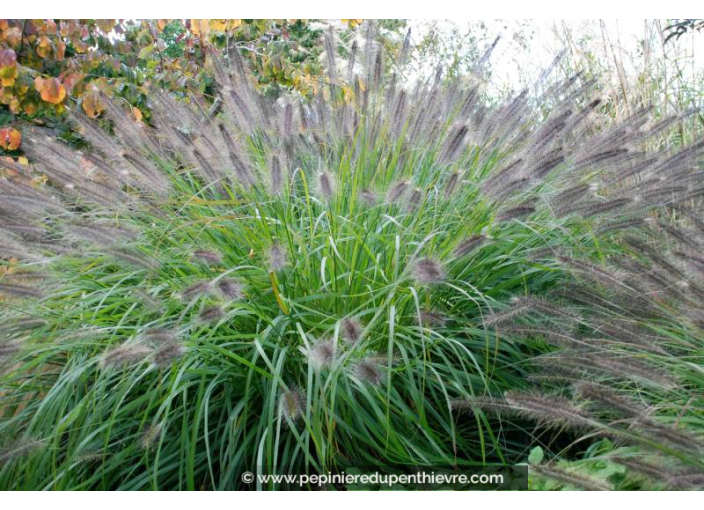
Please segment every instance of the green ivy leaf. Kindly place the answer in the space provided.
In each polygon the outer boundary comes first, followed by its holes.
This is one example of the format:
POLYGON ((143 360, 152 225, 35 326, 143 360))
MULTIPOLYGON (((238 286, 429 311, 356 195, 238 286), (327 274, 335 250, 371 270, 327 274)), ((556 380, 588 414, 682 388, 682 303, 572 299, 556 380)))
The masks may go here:
POLYGON ((533 448, 530 453, 528 457, 528 463, 531 465, 537 465, 541 463, 544 457, 544 451, 540 446, 536 446, 538 447, 533 448))

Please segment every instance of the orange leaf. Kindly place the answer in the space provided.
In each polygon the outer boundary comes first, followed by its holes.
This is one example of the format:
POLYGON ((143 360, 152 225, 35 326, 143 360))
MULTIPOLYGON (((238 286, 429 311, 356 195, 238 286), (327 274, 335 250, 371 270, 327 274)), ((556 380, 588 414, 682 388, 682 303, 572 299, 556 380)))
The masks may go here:
POLYGON ((5 40, 9 46, 14 47, 18 46, 21 42, 22 36, 22 30, 18 27, 11 27, 4 31, 3 35, 5 40))
POLYGON ((32 116, 35 115, 38 109, 38 104, 35 102, 31 100, 31 97, 30 99, 26 99, 22 102, 21 107, 24 112, 28 115, 32 116))
POLYGON ((93 88, 84 94, 82 100, 82 108, 90 118, 97 118, 106 108, 106 107, 100 96, 100 93, 97 89, 93 88))
POLYGON ((136 107, 132 107, 132 111, 135 118, 138 122, 142 120, 143 119, 143 115, 140 109, 136 107))
POLYGON ((21 144, 21 134, 17 129, 7 127, 0 129, 0 147, 6 150, 15 150, 19 148, 21 144))
POLYGON ((66 90, 67 94, 73 94, 77 96, 82 94, 85 86, 82 82, 84 76, 80 74, 74 73, 62 75, 61 79, 66 90))
POLYGON ((66 90, 57 78, 50 78, 44 79, 39 76, 35 78, 35 88, 40 94, 43 101, 54 104, 58 104, 62 102, 66 95, 66 90))

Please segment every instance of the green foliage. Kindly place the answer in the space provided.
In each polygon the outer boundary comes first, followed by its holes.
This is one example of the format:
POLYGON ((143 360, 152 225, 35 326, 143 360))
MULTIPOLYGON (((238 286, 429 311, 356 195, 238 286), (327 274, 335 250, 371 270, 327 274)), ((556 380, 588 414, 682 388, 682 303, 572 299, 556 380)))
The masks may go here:
MULTIPOLYGON (((291 191, 277 200, 258 194, 217 200, 204 198, 208 192, 196 182, 171 170, 178 191, 164 216, 140 215, 121 218, 121 225, 143 232, 134 250, 142 257, 159 262, 159 268, 146 270, 94 252, 55 264, 56 289, 39 307, 22 310, 48 323, 25 340, 34 346, 4 381, 6 419, 2 425, 3 436, 10 437, 18 431, 47 441, 27 462, 28 478, 8 464, 0 474, 2 487, 87 488, 233 488, 244 470, 260 473, 337 469, 357 465, 484 463, 516 460, 515 445, 500 444, 496 425, 484 419, 460 419, 451 412, 450 402, 467 394, 498 393, 521 384, 521 349, 492 337, 476 325, 481 315, 513 294, 551 287, 558 273, 530 262, 527 254, 553 236, 558 245, 577 241, 539 220, 491 228, 492 208, 470 193, 452 201, 426 202, 415 212, 392 204, 364 208, 354 198, 372 175, 380 146, 369 147, 367 157, 353 164, 340 151, 333 166, 339 187, 331 202, 311 194, 315 170, 296 174, 291 191), (106 347, 135 341, 150 327, 178 330, 187 352, 177 362, 162 368, 147 361, 126 369, 100 366, 106 347), (431 289, 415 285, 408 272, 416 252, 445 258, 457 240, 488 227, 495 240, 487 247, 447 265, 448 282, 431 289), (229 301, 217 293, 189 299, 179 297, 191 284, 232 276, 245 282, 245 301, 229 301), (300 350, 326 337, 336 340, 342 357, 331 369, 317 372, 300 350), (280 399, 286 389, 300 388, 306 397, 304 414, 293 422, 281 414, 280 399), (375 387, 355 376, 355 364, 369 357, 378 357, 384 384, 375 387), (345 344, 340 330, 343 319, 353 317, 365 324, 364 340, 356 346, 345 344), (269 271, 266 253, 276 241, 290 254, 289 266, 279 272, 269 271), (210 266, 192 258, 195 249, 215 251, 223 262, 210 266), (198 316, 208 306, 223 306, 225 315, 209 324, 198 316), (425 311, 446 315, 450 321, 441 328, 422 322, 425 311), (139 440, 152 426, 159 432, 147 450, 139 440), (51 366, 28 388, 23 374, 51 366)), ((412 177, 425 187, 437 179, 439 168, 425 157, 383 170, 376 178, 412 177)))
MULTIPOLYGON (((12 330, 28 318, 45 320, 45 325, 22 333, 24 349, 1 381, 4 395, 0 433, 4 439, 20 436, 42 442, 24 458, 4 464, 0 471, 0 486, 18 488, 222 489, 240 486, 240 473, 322 472, 354 466, 469 465, 516 463, 528 446, 519 426, 500 424, 483 415, 469 416, 453 408, 453 402, 469 395, 499 394, 524 384, 526 357, 545 350, 544 343, 516 344, 483 327, 483 318, 515 295, 547 292, 561 280, 561 269, 532 259, 533 252, 546 246, 574 247, 589 255, 596 250, 586 223, 540 210, 527 219, 499 218, 508 204, 481 194, 481 186, 500 164, 499 149, 470 146, 455 156, 447 149, 459 108, 449 110, 434 137, 416 139, 413 150, 388 126, 379 131, 383 91, 378 90, 354 137, 324 132, 327 144, 296 143, 296 158, 279 191, 264 182, 250 188, 233 181, 218 192, 192 168, 169 159, 157 160, 172 187, 166 201, 106 215, 124 230, 140 236, 124 246, 98 245, 70 251, 47 264, 53 290, 42 299, 15 303, 4 320, 12 330), (179 340, 174 355, 159 363, 163 346, 149 339, 154 329, 171 331, 179 340), (487 243, 457 255, 458 244, 474 235, 485 235, 487 243), (418 263, 428 257, 440 264, 439 275, 419 276, 418 263), (219 286, 228 277, 243 285, 243 297, 235 299, 219 286), (350 340, 345 321, 358 321, 363 332, 359 341, 350 340), (463 181, 444 192, 447 177, 462 170, 463 181), (272 261, 272 246, 282 247, 287 264, 272 261), (322 350, 328 340, 337 345, 330 357, 322 350), (197 252, 213 253, 208 264, 197 252), (516 435, 507 441, 500 434, 509 430, 516 435), (405 180, 402 195, 391 191, 405 180)), ((243 155, 262 176, 272 171, 270 146, 288 135, 253 132, 246 136, 243 155)), ((51 177, 53 152, 35 151, 51 177)), ((88 221, 92 213, 82 213, 78 201, 73 208, 77 221, 88 221)), ((23 266, 9 264, 7 278, 21 277, 23 266)), ((331 96, 336 112, 347 107, 343 97, 331 96)), ((355 107, 364 108, 361 94, 355 107)))

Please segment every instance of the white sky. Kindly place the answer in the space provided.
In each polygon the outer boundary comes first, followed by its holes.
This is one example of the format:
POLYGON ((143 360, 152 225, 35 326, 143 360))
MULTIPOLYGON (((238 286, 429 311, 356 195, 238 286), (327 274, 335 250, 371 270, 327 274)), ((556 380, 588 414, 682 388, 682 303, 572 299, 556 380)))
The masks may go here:
MULTIPOLYGON (((619 61, 623 62, 626 74, 630 76, 642 62, 642 41, 646 32, 646 26, 650 28, 653 42, 658 40, 652 20, 637 19, 619 20, 591 20, 411 20, 410 24, 416 43, 432 29, 449 34, 455 27, 461 32, 472 31, 486 38, 487 44, 500 34, 501 39, 491 58, 492 72, 492 88, 500 89, 506 85, 519 90, 524 83, 528 83, 550 64, 554 57, 564 47, 558 35, 567 31, 578 41, 588 41, 587 46, 604 62, 613 63, 612 51, 616 51, 619 61), (605 51, 604 42, 604 33, 607 38, 605 51), (480 22, 486 27, 482 31, 480 22)), ((682 36, 680 41, 667 43, 668 54, 677 54, 679 63, 683 63, 683 73, 693 78, 704 73, 704 32, 682 36)), ((662 54, 661 40, 659 44, 653 44, 654 55, 662 54)), ((579 56, 579 52, 573 51, 580 46, 575 43, 571 57, 579 56)), ((663 20, 661 27, 667 25, 663 20)))

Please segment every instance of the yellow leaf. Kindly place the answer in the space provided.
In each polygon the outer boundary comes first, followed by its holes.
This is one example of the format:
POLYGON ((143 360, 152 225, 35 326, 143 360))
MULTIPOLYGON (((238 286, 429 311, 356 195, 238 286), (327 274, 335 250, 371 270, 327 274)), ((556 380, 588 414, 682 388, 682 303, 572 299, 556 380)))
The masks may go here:
POLYGON ((190 19, 190 29, 193 34, 201 38, 207 37, 210 28, 208 19, 190 19))
POLYGON ((351 103, 354 98, 354 92, 351 87, 347 86, 344 86, 343 89, 344 98, 345 102, 350 103, 351 103))
POLYGON ((219 33, 225 32, 227 28, 226 20, 222 19, 210 19, 209 22, 209 28, 212 32, 219 33))
POLYGON ((347 23, 347 24, 350 28, 354 28, 359 25, 365 20, 362 19, 342 19, 342 22, 347 23))
POLYGON ((19 114, 21 110, 21 105, 19 100, 17 97, 13 97, 9 105, 10 111, 14 114, 19 114))
POLYGON ((18 75, 17 69, 16 65, 11 67, 0 67, 0 84, 4 87, 9 87, 13 86, 18 75))
POLYGON ((51 41, 47 36, 43 35, 39 38, 39 42, 36 47, 36 52, 41 58, 46 59, 51 53, 51 41))
POLYGON ((0 82, 3 87, 9 87, 13 86, 18 75, 18 71, 16 61, 16 53, 11 49, 0 49, 0 82))
POLYGON ((242 19, 230 19, 228 20, 227 21, 227 29, 229 30, 233 30, 242 26, 242 19))

